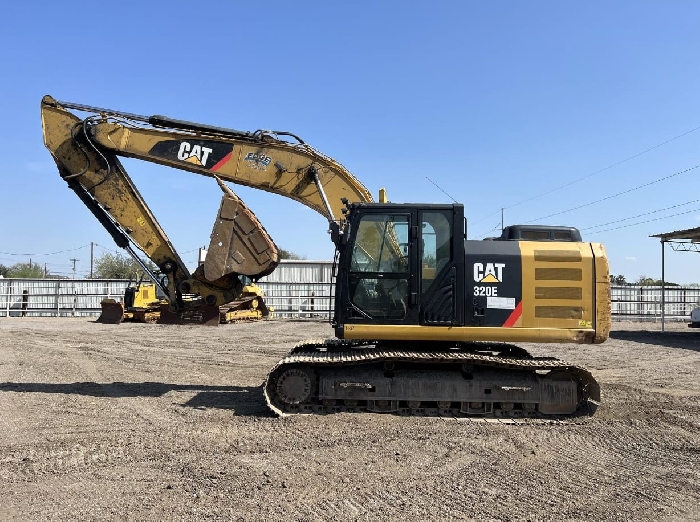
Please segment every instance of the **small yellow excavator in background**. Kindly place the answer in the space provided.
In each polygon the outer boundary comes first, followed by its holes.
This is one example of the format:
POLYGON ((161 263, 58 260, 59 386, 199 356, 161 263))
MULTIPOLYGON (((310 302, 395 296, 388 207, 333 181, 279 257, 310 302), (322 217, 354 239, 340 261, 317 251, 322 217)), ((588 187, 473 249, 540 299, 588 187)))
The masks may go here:
POLYGON ((242 278, 244 284, 239 298, 220 307, 220 321, 222 324, 253 320, 269 319, 273 318, 274 308, 267 305, 264 299, 264 291, 256 284, 247 278, 242 278))
POLYGON ((120 302, 112 298, 106 298, 101 301, 101 314, 97 320, 97 322, 105 324, 119 324, 123 321, 128 321, 150 323, 158 322, 162 304, 167 304, 167 300, 157 298, 157 288, 155 283, 140 281, 135 285, 128 285, 124 292, 123 301, 120 302))
MULTIPOLYGON (((158 288, 155 283, 140 281, 136 284, 127 286, 124 292, 123 301, 118 301, 112 298, 104 298, 101 303, 101 314, 96 322, 106 324, 119 324, 124 321, 131 322, 171 324, 179 324, 183 322, 199 322, 200 316, 194 316, 188 320, 170 312, 168 300, 158 296, 158 288)), ((206 325, 225 324, 244 321, 271 319, 273 315, 274 309, 265 303, 263 290, 251 280, 245 280, 240 297, 219 307, 219 317, 214 316, 207 319, 206 325)))

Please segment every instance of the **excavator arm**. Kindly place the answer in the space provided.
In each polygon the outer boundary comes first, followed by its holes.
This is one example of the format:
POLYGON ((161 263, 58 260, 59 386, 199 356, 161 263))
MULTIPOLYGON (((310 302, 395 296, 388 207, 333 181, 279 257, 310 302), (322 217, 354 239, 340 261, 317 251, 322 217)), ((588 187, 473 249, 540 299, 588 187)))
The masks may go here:
POLYGON ((48 114, 70 114, 67 109, 82 110, 93 114, 83 120, 85 133, 94 145, 119 156, 136 158, 267 191, 293 199, 315 210, 331 221, 341 221, 345 200, 352 202, 373 202, 372 196, 363 184, 352 175, 343 165, 319 152, 291 133, 276 131, 239 131, 156 116, 149 117, 58 101, 46 95, 42 101, 45 126, 48 114), (293 142, 280 139, 288 136, 293 142))
POLYGON ((255 216, 224 182, 230 182, 264 190, 291 198, 317 211, 328 219, 331 229, 342 230, 345 202, 372 202, 371 195, 363 185, 342 165, 318 152, 295 136, 282 132, 244 132, 156 116, 149 117, 58 101, 46 95, 41 102, 44 142, 56 161, 61 176, 122 248, 126 249, 148 271, 131 246, 136 247, 157 265, 164 277, 150 274, 162 287, 168 297, 173 311, 205 305, 218 306, 238 297, 242 288, 238 275, 245 275, 254 280, 271 272, 278 264, 277 248, 255 216), (212 234, 206 262, 191 275, 119 160, 120 156, 148 161, 215 178, 224 193, 212 234), (88 114, 78 118, 76 111, 88 114))

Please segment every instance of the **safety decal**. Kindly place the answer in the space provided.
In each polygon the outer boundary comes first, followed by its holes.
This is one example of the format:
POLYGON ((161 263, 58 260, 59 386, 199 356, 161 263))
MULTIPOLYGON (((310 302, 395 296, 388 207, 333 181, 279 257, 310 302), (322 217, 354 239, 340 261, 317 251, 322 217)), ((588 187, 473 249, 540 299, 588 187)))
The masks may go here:
POLYGON ((487 296, 487 308, 513 310, 516 308, 516 299, 507 297, 497 297, 487 296))
POLYGON ((254 169, 259 170, 265 171, 269 165, 272 161, 272 158, 262 153, 252 152, 248 152, 244 158, 244 160, 247 164, 247 166, 254 169))

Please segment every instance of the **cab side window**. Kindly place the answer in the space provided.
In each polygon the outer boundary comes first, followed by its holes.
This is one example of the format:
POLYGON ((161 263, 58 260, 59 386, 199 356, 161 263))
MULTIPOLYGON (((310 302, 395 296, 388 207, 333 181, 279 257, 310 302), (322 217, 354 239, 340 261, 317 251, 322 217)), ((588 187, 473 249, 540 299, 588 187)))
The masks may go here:
POLYGON ((440 212, 424 212, 422 217, 421 236, 421 265, 422 293, 425 294, 430 287, 432 283, 440 274, 443 269, 450 264, 452 257, 452 232, 450 222, 447 216, 440 212))

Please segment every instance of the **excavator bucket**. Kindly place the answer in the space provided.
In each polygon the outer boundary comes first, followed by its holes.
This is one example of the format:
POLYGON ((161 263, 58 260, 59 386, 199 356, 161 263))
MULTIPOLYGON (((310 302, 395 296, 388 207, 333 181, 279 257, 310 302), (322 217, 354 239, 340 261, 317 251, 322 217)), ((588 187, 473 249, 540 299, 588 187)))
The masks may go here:
POLYGON ((220 314, 219 307, 206 305, 179 312, 171 312, 167 303, 161 305, 160 315, 157 322, 160 324, 197 324, 209 326, 218 326, 220 319, 220 314))
POLYGON ((204 266, 204 275, 207 280, 214 281, 232 273, 245 275, 255 279, 271 273, 279 263, 278 252, 274 243, 254 214, 232 190, 217 178, 219 184, 224 192, 216 222, 211 235, 211 239, 204 266))
POLYGON ((106 324, 120 324, 124 318, 124 307, 122 303, 110 298, 102 299, 101 306, 101 314, 96 322, 106 324))

